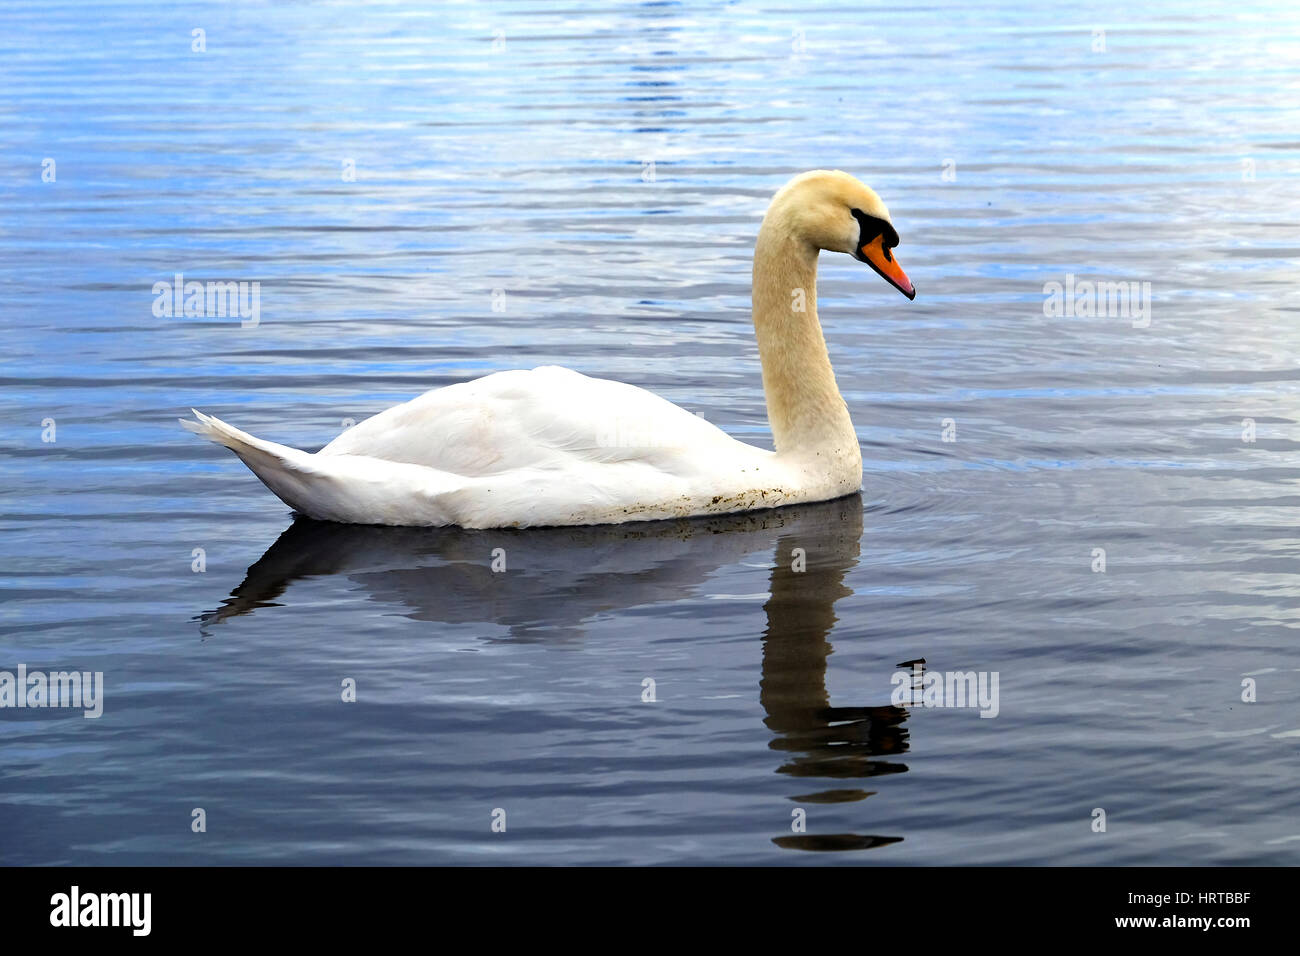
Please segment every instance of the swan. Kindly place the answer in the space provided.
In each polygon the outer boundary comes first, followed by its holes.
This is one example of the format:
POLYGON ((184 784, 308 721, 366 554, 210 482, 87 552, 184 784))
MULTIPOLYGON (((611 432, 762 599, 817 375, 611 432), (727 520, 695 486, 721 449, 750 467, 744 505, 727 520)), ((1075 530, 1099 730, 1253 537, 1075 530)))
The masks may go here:
POLYGON ((233 451, 293 511, 316 519, 357 524, 483 528, 613 524, 743 511, 830 500, 859 491, 862 477, 861 453, 845 402, 838 389, 815 308, 818 251, 844 252, 865 263, 910 300, 916 291, 891 251, 900 241, 886 206, 873 190, 842 170, 816 170, 797 175, 774 195, 759 230, 753 259, 752 310, 774 452, 742 443, 701 418, 644 389, 552 366, 499 372, 425 393, 350 427, 315 454, 263 440, 196 410, 184 427, 233 451))

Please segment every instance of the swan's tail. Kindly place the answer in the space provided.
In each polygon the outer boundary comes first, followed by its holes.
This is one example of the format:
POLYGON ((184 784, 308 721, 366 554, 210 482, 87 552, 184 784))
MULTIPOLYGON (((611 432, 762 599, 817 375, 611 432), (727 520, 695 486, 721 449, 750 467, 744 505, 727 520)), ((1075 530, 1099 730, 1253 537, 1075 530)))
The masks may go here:
POLYGON ((454 506, 454 494, 463 484, 465 479, 422 466, 349 454, 313 454, 253 436, 214 417, 192 410, 198 421, 178 420, 186 429, 232 450, 275 495, 297 512, 317 519, 362 524, 418 525, 437 526, 458 523, 451 510, 454 506))
POLYGON ((313 462, 315 455, 287 446, 257 438, 216 418, 191 409, 197 421, 179 419, 180 424, 193 433, 226 447, 235 453, 266 486, 292 508, 305 513, 311 513, 312 487, 324 474, 313 462))

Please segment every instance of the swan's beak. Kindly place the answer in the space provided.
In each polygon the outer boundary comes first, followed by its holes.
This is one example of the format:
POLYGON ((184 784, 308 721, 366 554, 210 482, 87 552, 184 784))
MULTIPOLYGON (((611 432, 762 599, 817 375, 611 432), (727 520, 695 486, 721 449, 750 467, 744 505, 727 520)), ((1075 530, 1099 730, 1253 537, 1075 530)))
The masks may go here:
POLYGON ((873 240, 861 247, 859 258, 870 265, 875 271, 906 296, 910 300, 914 300, 916 293, 915 288, 890 251, 883 244, 883 236, 876 236, 873 240))

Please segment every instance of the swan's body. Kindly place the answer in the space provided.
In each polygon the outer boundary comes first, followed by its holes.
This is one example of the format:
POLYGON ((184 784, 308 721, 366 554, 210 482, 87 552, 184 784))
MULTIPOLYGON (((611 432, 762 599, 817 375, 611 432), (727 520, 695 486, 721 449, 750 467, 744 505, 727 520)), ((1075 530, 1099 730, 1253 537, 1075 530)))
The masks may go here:
POLYGON ((869 263, 910 296, 912 287, 886 250, 897 241, 884 206, 872 191, 845 173, 817 172, 800 175, 776 195, 761 228, 754 260, 754 319, 776 452, 745 445, 700 418, 643 389, 555 367, 498 373, 426 393, 353 426, 315 454, 260 440, 201 412, 186 427, 233 450, 276 495, 297 511, 318 519, 365 524, 486 527, 600 524, 723 513, 832 499, 856 491, 861 484, 861 458, 855 432, 833 375, 816 312, 816 259, 820 247, 849 252, 869 263))
POLYGON ((816 485, 817 473, 802 474, 772 452, 742 444, 708 422, 643 389, 553 366, 526 371, 507 371, 432 391, 351 427, 315 455, 256 439, 207 416, 199 415, 201 432, 233 448, 283 501, 315 518, 355 523, 402 525, 455 525, 472 528, 613 523, 735 511, 834 497, 857 489, 861 470, 843 469, 837 484, 816 485))

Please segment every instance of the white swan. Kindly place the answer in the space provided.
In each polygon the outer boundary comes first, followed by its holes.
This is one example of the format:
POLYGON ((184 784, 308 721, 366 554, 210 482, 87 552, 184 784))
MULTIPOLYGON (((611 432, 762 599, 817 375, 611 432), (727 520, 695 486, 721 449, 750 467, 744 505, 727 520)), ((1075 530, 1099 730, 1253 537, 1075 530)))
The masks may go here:
POLYGON ((743 444, 700 418, 643 389, 554 367, 502 372, 428 392, 355 425, 314 454, 260 439, 195 410, 197 422, 180 420, 185 427, 234 451, 267 487, 294 510, 315 518, 349 523, 479 528, 602 524, 732 512, 833 499, 859 490, 862 474, 860 449, 845 403, 837 387, 816 311, 816 268, 819 249, 847 253, 866 263, 911 300, 916 291, 890 252, 899 240, 886 208, 874 191, 843 171, 813 171, 796 176, 774 196, 760 228, 753 263, 753 315, 775 452, 743 444))

